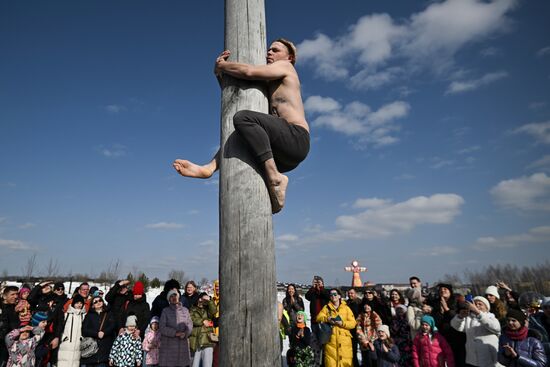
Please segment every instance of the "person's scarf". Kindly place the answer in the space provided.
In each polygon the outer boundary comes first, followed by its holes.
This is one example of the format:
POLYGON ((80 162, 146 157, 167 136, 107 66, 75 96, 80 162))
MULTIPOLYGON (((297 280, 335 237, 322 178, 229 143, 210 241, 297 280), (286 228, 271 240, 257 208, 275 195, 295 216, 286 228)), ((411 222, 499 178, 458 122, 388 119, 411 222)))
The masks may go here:
POLYGON ((521 327, 521 328, 515 331, 506 328, 505 333, 510 339, 516 341, 520 341, 526 339, 528 335, 528 328, 524 326, 521 327))
POLYGON ((306 324, 303 322, 299 322, 301 323, 296 323, 297 328, 301 329, 305 328, 306 324))

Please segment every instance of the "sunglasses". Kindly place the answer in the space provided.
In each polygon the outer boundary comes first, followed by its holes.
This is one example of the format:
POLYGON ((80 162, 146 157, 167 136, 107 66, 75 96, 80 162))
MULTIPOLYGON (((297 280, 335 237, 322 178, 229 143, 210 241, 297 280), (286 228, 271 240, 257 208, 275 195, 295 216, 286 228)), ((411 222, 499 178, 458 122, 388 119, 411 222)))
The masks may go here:
POLYGON ((332 292, 331 291, 330 296, 338 296, 338 293, 334 292, 332 292))
POLYGON ((63 291, 66 289, 62 288, 56 288, 55 291, 63 291))
POLYGON ((93 304, 103 303, 103 301, 98 299, 98 300, 93 301, 93 304))

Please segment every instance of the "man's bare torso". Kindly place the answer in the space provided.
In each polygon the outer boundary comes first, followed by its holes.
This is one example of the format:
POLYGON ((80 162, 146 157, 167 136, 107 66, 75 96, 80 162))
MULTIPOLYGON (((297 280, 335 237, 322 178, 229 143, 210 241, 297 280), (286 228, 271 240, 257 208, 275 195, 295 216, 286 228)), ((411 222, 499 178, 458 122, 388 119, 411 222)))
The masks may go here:
POLYGON ((289 68, 292 68, 287 75, 281 79, 275 80, 268 82, 268 86, 270 107, 270 114, 283 118, 288 122, 302 127, 309 131, 309 127, 305 117, 304 109, 300 89, 300 82, 297 74, 293 66, 289 62, 289 68))

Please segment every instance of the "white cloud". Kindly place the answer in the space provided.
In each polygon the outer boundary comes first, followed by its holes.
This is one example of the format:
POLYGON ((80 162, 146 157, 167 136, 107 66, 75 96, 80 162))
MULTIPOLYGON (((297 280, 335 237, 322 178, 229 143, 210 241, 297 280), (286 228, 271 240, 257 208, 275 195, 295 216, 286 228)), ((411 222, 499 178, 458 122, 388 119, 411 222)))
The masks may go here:
POLYGON ((182 224, 170 222, 159 222, 155 223, 148 224, 144 227, 151 229, 179 229, 184 227, 184 225, 182 224))
MULTIPOLYGON (((344 33, 332 38, 322 33, 299 44, 300 59, 314 66, 316 75, 328 80, 341 80, 351 78, 351 87, 365 89, 374 89, 396 80, 402 75, 408 75, 411 70, 428 68, 436 72, 449 69, 453 64, 454 55, 466 45, 483 40, 506 29, 508 25, 507 13, 513 8, 517 0, 448 0, 429 4, 426 9, 398 22, 387 14, 371 14, 363 16, 344 33)), ((486 48, 485 55, 495 53, 494 48, 486 48)))
POLYGON ((546 171, 550 170, 550 155, 546 155, 541 158, 533 162, 527 166, 527 169, 541 169, 546 171))
POLYGON ((36 226, 36 224, 29 222, 22 224, 17 227, 20 229, 27 229, 32 228, 36 226))
POLYGON ((550 55, 550 46, 546 46, 537 51, 537 53, 536 53, 538 57, 542 57, 548 55, 550 55))
POLYGON ((478 151, 481 149, 481 146, 477 145, 473 146, 472 146, 459 150, 458 153, 459 154, 461 155, 468 154, 478 151))
POLYGON ((108 147, 103 146, 103 145, 96 147, 96 149, 99 153, 105 157, 110 158, 117 158, 122 157, 127 155, 127 147, 121 144, 114 144, 108 147))
POLYGON ((524 133, 532 136, 538 142, 545 144, 550 144, 550 120, 545 122, 537 123, 530 123, 522 126, 515 130, 514 133, 524 133))
POLYGON ((276 241, 287 242, 295 242, 299 240, 299 238, 297 235, 291 234, 283 234, 285 235, 278 236, 276 239, 276 241))
POLYGON ((126 111, 127 109, 125 106, 116 104, 111 104, 106 106, 105 105, 105 110, 110 113, 113 114, 117 114, 121 112, 126 111))
POLYGON ((482 251, 510 248, 515 248, 532 244, 550 244, 550 226, 541 226, 539 227, 531 228, 527 233, 497 237, 491 236, 482 237, 478 238, 472 247, 477 250, 482 251))
POLYGON ((414 255, 419 256, 430 256, 435 257, 455 254, 459 252, 459 249, 455 247, 449 246, 433 246, 435 247, 427 248, 423 248, 416 251, 414 255))
POLYGON ((313 126, 324 127, 337 132, 356 138, 360 145, 371 145, 378 147, 395 143, 399 140, 394 134, 400 130, 400 126, 394 121, 408 115, 410 108, 408 103, 401 101, 396 101, 385 105, 374 111, 367 105, 356 101, 343 106, 332 98, 317 96, 311 96, 306 100, 304 105, 306 110, 309 115, 318 115, 312 121, 313 126))
POLYGON ((506 180, 500 182, 489 191, 496 203, 504 207, 523 210, 550 210, 550 178, 544 173, 536 173, 528 177, 524 176, 519 178, 506 180))
POLYGON ((455 163, 455 161, 453 160, 444 159, 439 157, 434 157, 430 159, 432 163, 430 166, 430 168, 435 169, 441 169, 441 168, 453 166, 455 163))
POLYGON ((474 79, 463 81, 453 81, 449 86, 445 94, 452 94, 463 93, 469 91, 475 90, 481 87, 492 83, 508 76, 508 72, 501 71, 499 72, 489 73, 485 75, 478 79, 474 79))
POLYGON ((391 201, 386 199, 373 198, 369 198, 363 199, 359 198, 361 199, 357 199, 353 205, 353 208, 359 208, 363 209, 368 208, 378 208, 386 206, 391 203, 391 201))
POLYGON ((500 54, 500 50, 495 47, 493 47, 492 46, 481 50, 480 52, 481 56, 485 57, 489 57, 498 55, 500 54))
POLYGON ((422 196, 414 197, 406 201, 394 204, 389 204, 367 210, 358 214, 341 216, 336 219, 336 224, 339 229, 347 232, 354 237, 367 237, 388 236, 400 232, 409 231, 418 225, 427 224, 446 224, 451 222, 460 212, 460 208, 464 202, 463 198, 455 194, 436 194, 429 197, 422 196))
POLYGON ((21 251, 30 250, 33 248, 32 247, 22 241, 17 240, 1 239, 0 240, 0 248, 4 248, 10 250, 21 251))

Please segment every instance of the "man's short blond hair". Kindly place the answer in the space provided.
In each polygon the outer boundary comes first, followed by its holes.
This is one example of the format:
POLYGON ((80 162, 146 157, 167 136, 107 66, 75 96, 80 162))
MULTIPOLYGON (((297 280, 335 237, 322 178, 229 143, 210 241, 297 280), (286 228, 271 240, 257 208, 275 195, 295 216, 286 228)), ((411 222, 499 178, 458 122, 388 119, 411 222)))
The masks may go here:
POLYGON ((278 42, 284 44, 287 49, 290 56, 290 60, 293 65, 295 64, 297 57, 297 51, 296 47, 293 42, 283 38, 279 38, 272 42, 278 42))

